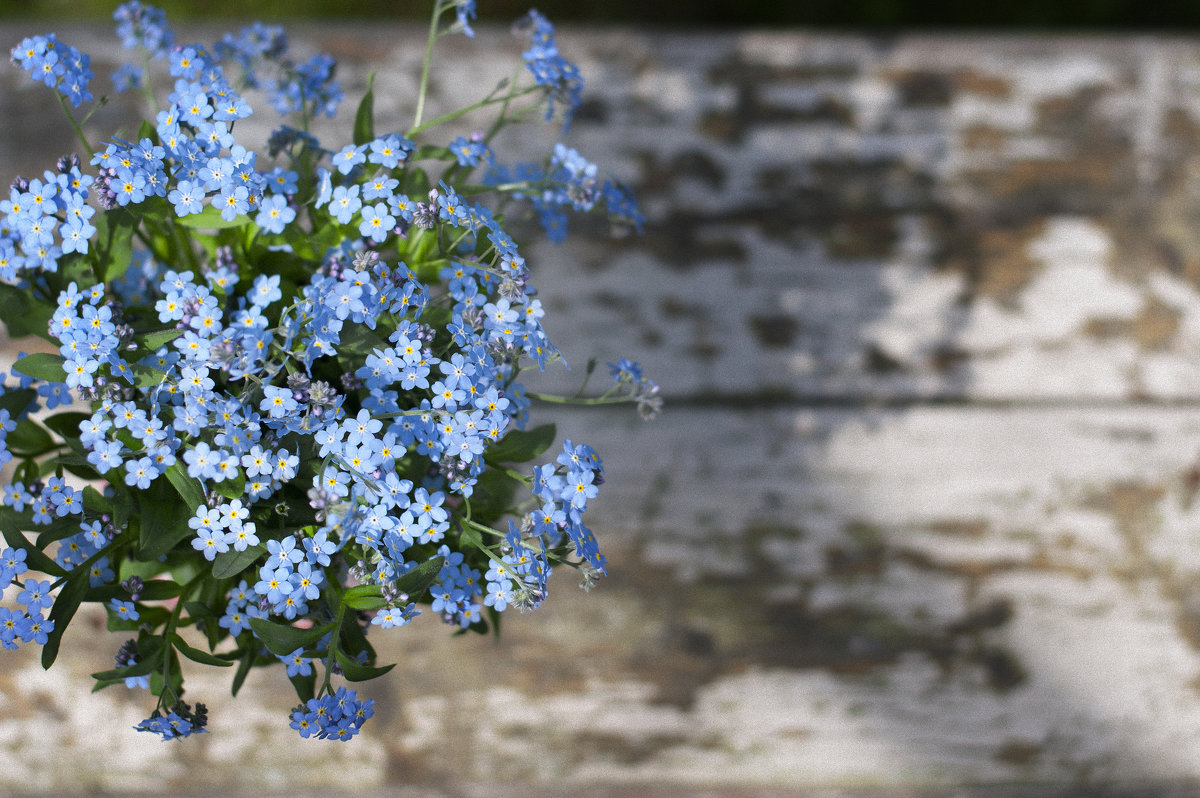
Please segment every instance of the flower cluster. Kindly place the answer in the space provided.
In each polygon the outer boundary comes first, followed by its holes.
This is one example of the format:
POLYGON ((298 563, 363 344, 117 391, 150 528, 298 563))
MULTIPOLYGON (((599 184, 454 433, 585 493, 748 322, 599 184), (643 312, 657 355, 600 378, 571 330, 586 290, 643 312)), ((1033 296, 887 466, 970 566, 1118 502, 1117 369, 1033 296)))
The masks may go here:
MULTIPOLYGON (((489 145, 497 129, 545 105, 547 117, 577 106, 583 81, 557 50, 551 24, 534 11, 525 19, 531 83, 503 83, 488 98, 432 122, 422 121, 428 60, 412 126, 404 132, 375 132, 371 88, 355 113, 350 143, 326 147, 307 131, 308 119, 335 113, 343 96, 328 55, 293 62, 282 29, 255 24, 212 44, 178 44, 161 10, 130 1, 114 14, 122 43, 166 64, 167 100, 134 137, 92 145, 68 108, 90 100, 88 58, 51 36, 31 37, 13 51, 13 60, 56 92, 88 158, 64 157, 39 179, 15 181, 0 209, 0 299, 14 310, 11 335, 40 335, 58 351, 20 356, 12 385, 0 374, 0 464, 11 462, 11 479, 0 487, 0 585, 13 587, 18 608, 0 608, 0 645, 40 644, 45 667, 54 663, 63 632, 83 601, 104 606, 110 630, 131 635, 97 683, 151 690, 158 705, 137 728, 173 740, 206 730, 207 711, 184 701, 183 661, 232 669, 235 693, 253 667, 282 664, 302 703, 290 717, 300 736, 347 740, 358 732, 374 705, 331 679, 363 681, 383 674, 367 633, 410 624, 423 610, 456 628, 487 631, 507 608, 534 609, 545 600, 553 566, 575 567, 589 587, 607 566, 584 516, 604 477, 600 459, 590 447, 567 440, 555 460, 522 472, 558 438, 554 425, 530 426, 534 402, 519 381, 524 368, 544 369, 560 357, 547 335, 530 267, 505 226, 527 209, 555 238, 565 233, 566 213, 607 210, 617 228, 642 225, 631 195, 574 150, 559 144, 542 164, 503 167, 489 145), (252 114, 253 91, 299 123, 277 127, 263 147, 236 138, 237 123, 252 114), (421 137, 447 121, 496 110, 490 131, 427 145, 421 137)), ((620 361, 609 391, 582 404, 634 401, 648 418, 662 403, 636 363, 620 361)), ((472 0, 434 0, 431 42, 453 31, 474 36, 472 0)), ((127 65, 112 77, 116 86, 152 93, 161 72, 127 65)))
POLYGON ((292 712, 290 725, 304 738, 315 736, 320 739, 348 740, 358 733, 365 721, 374 714, 374 703, 373 699, 359 700, 355 690, 339 687, 337 691, 318 698, 309 699, 305 704, 297 706, 292 712))

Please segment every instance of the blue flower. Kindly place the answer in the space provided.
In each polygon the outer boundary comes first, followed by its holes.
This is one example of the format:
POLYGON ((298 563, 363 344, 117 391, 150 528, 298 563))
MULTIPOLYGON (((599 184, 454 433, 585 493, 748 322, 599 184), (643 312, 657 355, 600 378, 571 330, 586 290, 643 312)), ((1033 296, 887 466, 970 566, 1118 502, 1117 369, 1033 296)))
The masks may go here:
POLYGON ((282 418, 296 410, 298 404, 290 390, 270 385, 263 386, 264 397, 259 404, 259 409, 267 414, 272 418, 282 418))
POLYGON ((176 214, 181 217, 188 215, 201 213, 203 209, 203 203, 206 193, 203 188, 189 180, 181 180, 174 189, 168 195, 168 200, 173 204, 176 214))
POLYGON ((244 186, 230 183, 223 186, 218 197, 214 198, 213 204, 220 209, 222 219, 226 221, 234 221, 238 216, 245 215, 249 209, 249 190, 244 186))
POLYGON ((114 598, 109 601, 109 609, 120 619, 134 621, 138 620, 140 616, 133 602, 123 601, 114 598))
POLYGON ((367 161, 363 146, 347 145, 332 157, 332 162, 335 167, 341 174, 346 175, 350 173, 356 166, 367 161))
POLYGON ((383 242, 396 224, 395 218, 388 213, 385 203, 377 203, 373 206, 362 207, 362 221, 359 227, 360 233, 374 241, 383 242))
POLYGON ((278 234, 283 232, 286 226, 296 218, 296 211, 288 205, 286 197, 282 195, 275 195, 264 198, 260 204, 260 210, 255 220, 256 224, 267 232, 278 234))
POLYGON ((227 552, 230 544, 227 533, 222 530, 207 526, 198 529, 196 537, 192 542, 192 547, 202 553, 206 560, 211 561, 215 559, 216 554, 227 552))
POLYGON ((52 605, 54 600, 50 593, 51 581, 26 580, 23 589, 17 594, 17 601, 24 606, 29 613, 35 613, 42 609, 49 609, 52 605))

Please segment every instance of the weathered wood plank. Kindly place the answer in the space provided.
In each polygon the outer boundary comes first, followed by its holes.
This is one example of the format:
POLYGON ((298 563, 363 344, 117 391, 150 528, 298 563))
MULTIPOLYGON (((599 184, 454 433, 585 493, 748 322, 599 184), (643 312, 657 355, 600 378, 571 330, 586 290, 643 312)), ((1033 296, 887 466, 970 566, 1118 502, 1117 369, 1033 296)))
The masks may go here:
MULTIPOLYGON (((378 640, 385 655, 400 657, 399 676, 371 686, 381 711, 358 745, 307 750, 302 764, 281 765, 295 745, 280 722, 293 700, 283 679, 256 679, 236 703, 229 703, 222 674, 197 674, 191 695, 210 703, 214 734, 187 747, 147 743, 124 731, 145 711, 133 693, 76 696, 84 674, 105 665, 104 648, 66 646, 66 669, 43 675, 26 652, 14 653, 0 685, 8 711, 0 719, 0 743, 13 760, 12 783, 64 790, 88 781, 71 766, 45 764, 102 736, 110 747, 69 757, 109 784, 148 784, 161 772, 180 784, 232 785, 232 770, 212 771, 209 762, 244 763, 237 785, 324 784, 354 766, 368 788, 394 778, 437 784, 498 780, 549 785, 638 784, 937 787, 959 783, 1146 781, 1200 778, 1192 748, 1200 738, 1197 577, 1200 554, 1184 478, 1200 445, 1200 422, 1187 410, 919 408, 866 414, 842 410, 746 412, 675 410, 650 426, 613 413, 587 437, 607 458, 608 480, 592 524, 607 545, 613 576, 589 596, 576 591, 568 573, 555 576, 552 600, 534 615, 510 617, 503 640, 453 639, 431 619, 378 640)), ((564 431, 580 425, 581 413, 560 418, 564 431)))
MULTIPOLYGON (((1200 238, 1192 231, 1197 204, 1190 167, 1200 152, 1195 44, 1177 40, 1127 39, 900 38, 875 40, 796 34, 699 35, 567 30, 562 36, 590 79, 588 101, 566 140, 638 189, 650 217, 647 236, 615 243, 584 240, 565 249, 538 245, 531 260, 550 302, 578 323, 553 329, 567 353, 584 353, 603 340, 605 356, 634 353, 656 368, 673 395, 769 392, 800 396, 1130 397, 1189 398, 1200 388, 1200 238)), ((303 46, 329 50, 343 58, 342 80, 352 97, 378 67, 380 126, 406 126, 420 53, 418 30, 377 31, 331 26, 300 28, 303 46)), ((0 75, 6 112, 0 168, 36 174, 71 144, 62 127, 38 111, 42 92, 15 68, 0 75)), ((517 44, 494 29, 475 42, 445 40, 448 68, 438 80, 434 111, 504 73, 517 44)), ((104 76, 122 55, 100 30, 62 30, 96 52, 96 72, 104 76)), ((515 131, 500 150, 534 158, 552 147, 555 131, 515 131)), ((108 135, 128 108, 124 99, 97 115, 89 129, 108 135)), ((316 131, 332 142, 344 134, 344 123, 322 120, 316 131)), ((255 116, 241 127, 265 139, 269 121, 255 116)), ((9 25, 0 32, 15 40, 26 28, 9 25)), ((195 38, 213 38, 217 28, 194 30, 195 38)))
MULTIPOLYGON (((629 413, 559 412, 562 434, 597 446, 610 470, 591 522, 608 548, 612 577, 586 598, 560 573, 550 603, 533 616, 511 618, 502 641, 452 640, 430 618, 389 638, 384 653, 403 659, 395 677, 372 687, 381 712, 353 746, 299 749, 282 720, 294 700, 283 682, 255 679, 232 704, 221 674, 188 676, 193 695, 211 704, 213 735, 167 747, 128 732, 147 709, 134 693, 82 696, 87 673, 103 668, 119 640, 81 623, 55 672, 42 674, 28 652, 7 653, 0 674, 0 791, 201 789, 282 792, 329 790, 353 770, 362 790, 392 791, 398 781, 458 796, 497 781, 565 792, 752 788, 958 792, 957 784, 1028 785, 1027 794, 1120 781, 1175 795, 1200 779, 1195 751, 1200 733, 1200 539, 1191 498, 1200 427, 1190 407, 1128 403, 1134 398, 1195 402, 1200 382, 1200 240, 1194 231, 1198 50, 1193 42, 1146 38, 852 37, 804 34, 673 34, 624 31, 563 31, 564 50, 580 53, 590 97, 568 140, 639 189, 650 219, 643 239, 531 247, 552 334, 576 370, 552 373, 538 384, 573 388, 587 356, 639 358, 676 402, 648 426, 629 413), (960 397, 964 405, 907 404, 920 397, 960 397)), ((381 124, 404 125, 421 48, 417 30, 306 27, 303 46, 335 51, 351 96, 377 65, 381 124)), ((36 108, 44 94, 10 69, 0 79, 0 168, 35 174, 71 143, 54 139, 36 108)), ((438 99, 475 86, 508 61, 482 39, 445 42, 456 62, 439 83, 438 99)), ((60 29, 61 36, 96 54, 99 75, 115 57, 103 32, 60 29)), ((119 104, 95 118, 97 129, 119 116, 119 104)))

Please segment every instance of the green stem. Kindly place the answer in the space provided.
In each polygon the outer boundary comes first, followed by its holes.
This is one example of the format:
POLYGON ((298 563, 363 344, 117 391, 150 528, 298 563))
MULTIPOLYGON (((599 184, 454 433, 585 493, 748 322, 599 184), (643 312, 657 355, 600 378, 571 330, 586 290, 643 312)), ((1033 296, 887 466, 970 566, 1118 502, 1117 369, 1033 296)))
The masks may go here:
POLYGON ((211 573, 202 567, 197 574, 183 586, 174 606, 163 633, 164 645, 168 648, 164 652, 164 660, 162 669, 163 687, 163 695, 159 696, 159 706, 165 706, 162 702, 168 689, 172 694, 177 703, 181 697, 171 688, 169 676, 172 657, 171 649, 175 646, 170 638, 176 631, 181 613, 187 598, 199 583, 211 573))
POLYGON ((152 79, 150 67, 150 55, 148 51, 142 48, 142 77, 141 92, 149 108, 151 117, 157 116, 158 110, 157 102, 152 85, 152 79))
MULTIPOLYGON (((428 129, 459 118, 480 109, 499 103, 509 103, 510 97, 500 98, 489 96, 489 97, 463 108, 448 113, 422 124, 418 121, 405 134, 407 138, 411 138, 428 129)), ((531 87, 511 96, 518 97, 536 91, 537 87, 531 87)))
POLYGON ((95 156, 95 152, 87 140, 81 126, 77 121, 67 105, 65 95, 59 92, 55 92, 60 105, 75 133, 90 158, 95 156))
POLYGON ((524 62, 520 61, 515 64, 513 73, 509 82, 509 90, 505 97, 499 114, 484 138, 484 143, 489 144, 494 137, 504 125, 507 119, 507 113, 512 100, 517 96, 516 87, 519 76, 524 62))
POLYGON ((591 406, 626 403, 634 400, 630 397, 605 395, 598 397, 587 398, 575 397, 568 397, 550 394, 530 393, 525 394, 528 398, 550 403, 586 406, 591 406))
POLYGON ((411 138, 413 133, 420 130, 428 88, 433 51, 437 36, 438 21, 443 10, 440 0, 435 0, 428 33, 413 127, 405 137, 411 138))
MULTIPOLYGON (((465 525, 482 533, 489 534, 500 539, 504 539, 504 534, 490 526, 484 525, 469 519, 464 518, 462 521, 465 525)), ((490 551, 484 547, 482 550, 490 555, 490 551)))

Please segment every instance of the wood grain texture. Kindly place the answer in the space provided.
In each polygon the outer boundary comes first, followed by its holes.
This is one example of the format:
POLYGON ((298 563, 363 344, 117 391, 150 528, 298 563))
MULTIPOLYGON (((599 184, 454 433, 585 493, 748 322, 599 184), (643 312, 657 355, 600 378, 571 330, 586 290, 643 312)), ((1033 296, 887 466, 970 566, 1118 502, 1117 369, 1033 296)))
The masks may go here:
MULTIPOLYGON (((415 786, 448 795, 500 794, 645 795, 1181 795, 1200 779, 1200 512, 1195 508, 1200 447, 1200 199, 1200 45, 1151 37, 832 36, 801 31, 715 34, 566 29, 559 44, 580 63, 590 88, 566 141, 634 186, 648 211, 646 235, 610 241, 584 220, 571 244, 527 247, 553 338, 573 368, 529 379, 530 388, 574 390, 588 359, 638 358, 669 397, 664 417, 645 425, 630 411, 550 410, 563 436, 595 445, 609 469, 591 524, 607 548, 612 576, 588 596, 560 572, 544 609, 508 619, 501 641, 453 639, 430 618, 379 641, 401 666, 370 689, 380 713, 351 746, 298 745, 283 720, 294 699, 283 679, 255 675, 234 704, 221 674, 188 676, 192 695, 209 703, 213 734, 172 747, 127 731, 146 711, 135 693, 86 694, 86 674, 107 666, 116 643, 91 616, 68 635, 62 667, 42 674, 29 652, 7 653, 0 674, 0 792, 201 789, 263 794, 320 791, 355 771, 359 791, 398 795, 415 786)), ((351 98, 374 68, 380 128, 406 126, 421 53, 420 32, 408 28, 299 27, 299 46, 334 52, 351 98)), ((11 69, 0 76, 0 168, 34 175, 71 143, 43 128, 42 93, 11 69)), ((451 64, 435 85, 434 114, 508 69, 517 46, 500 30, 482 27, 477 41, 444 40, 451 64)), ((60 37, 94 53, 101 76, 115 56, 103 31, 60 29, 60 37)), ((501 145, 535 158, 555 137, 523 130, 501 145)), ((329 142, 344 139, 345 120, 317 131, 329 142)), ((94 118, 97 129, 118 117, 119 104, 94 118)), ((5 42, 29 31, 0 28, 5 42)))

